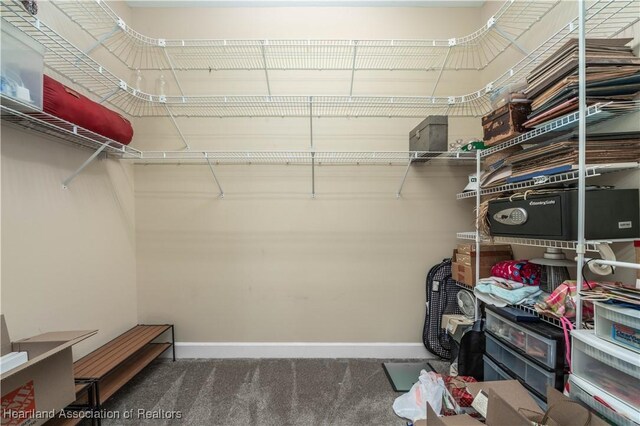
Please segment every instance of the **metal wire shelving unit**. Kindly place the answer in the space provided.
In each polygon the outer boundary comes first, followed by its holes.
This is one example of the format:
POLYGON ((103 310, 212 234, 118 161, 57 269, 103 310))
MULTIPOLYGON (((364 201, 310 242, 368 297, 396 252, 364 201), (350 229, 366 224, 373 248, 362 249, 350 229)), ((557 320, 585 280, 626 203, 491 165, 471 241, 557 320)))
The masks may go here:
MULTIPOLYGON (((43 44, 47 49, 45 61, 47 67, 95 96, 103 102, 107 102, 124 113, 136 117, 154 116, 177 117, 314 117, 424 117, 432 114, 455 116, 481 116, 491 110, 489 95, 496 89, 523 80, 530 71, 549 56, 558 47, 575 34, 578 27, 576 18, 559 30, 533 51, 495 80, 488 83, 477 91, 462 95, 410 97, 352 96, 271 96, 270 90, 266 96, 215 96, 197 95, 165 96, 137 91, 123 79, 106 69, 43 22, 27 13, 17 0, 2 1, 2 19, 43 44)), ((638 0, 605 1, 601 0, 592 4, 587 11, 585 32, 591 37, 612 37, 640 20, 633 6, 638 0)), ((532 5, 538 2, 525 2, 532 5)))
MULTIPOLYGON (((556 184, 575 182, 579 179, 579 170, 574 170, 569 172, 553 175, 543 175, 522 182, 506 184, 495 187, 482 189, 480 192, 481 195, 488 195, 539 187, 556 184)), ((638 162, 631 162, 633 163, 609 164, 590 166, 586 167, 586 178, 595 177, 603 174, 626 170, 638 169, 638 162)), ((457 194, 457 199, 471 198, 476 196, 476 190, 457 194)))
POLYGON ((558 4, 559 0, 533 1, 506 1, 494 15, 481 28, 465 36, 437 39, 405 40, 286 40, 178 39, 148 37, 133 29, 103 1, 90 2, 77 0, 73 1, 55 1, 54 5, 96 40, 96 45, 102 45, 130 69, 153 70, 276 70, 410 70, 420 71, 441 70, 482 69, 510 46, 522 50, 516 40, 558 4))

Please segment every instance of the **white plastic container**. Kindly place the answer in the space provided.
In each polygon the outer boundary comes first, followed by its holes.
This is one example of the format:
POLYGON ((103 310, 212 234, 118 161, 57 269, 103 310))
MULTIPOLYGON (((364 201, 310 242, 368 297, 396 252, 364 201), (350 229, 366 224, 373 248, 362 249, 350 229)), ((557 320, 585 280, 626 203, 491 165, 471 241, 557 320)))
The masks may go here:
MULTIPOLYGON (((28 105, 27 111, 35 109, 42 110, 43 102, 43 76, 45 47, 38 42, 22 32, 7 22, 3 22, 1 28, 1 55, 2 59, 0 70, 0 93, 21 103, 28 105)), ((19 109, 19 106, 12 105, 13 108, 19 109)))
POLYGON ((620 426, 636 426, 640 425, 640 411, 634 409, 612 397, 598 388, 574 375, 571 375, 569 379, 570 393, 571 398, 582 402, 608 420, 613 424, 620 426))
POLYGON ((547 371, 535 364, 523 358, 523 356, 518 354, 492 337, 491 335, 486 335, 486 353, 498 362, 513 372, 516 376, 542 395, 546 395, 548 385, 554 388, 562 387, 564 384, 564 373, 560 373, 547 371))
POLYGON ((574 330, 572 334, 572 369, 575 376, 588 382, 614 397, 633 407, 640 407, 640 354, 599 338, 590 330, 574 330))
MULTIPOLYGON (((528 356, 542 362, 545 365, 551 368, 555 368, 556 360, 557 342, 539 335, 532 331, 497 315, 487 309, 486 314, 486 329, 503 340, 522 350, 528 356)), ((543 393, 545 395, 546 389, 543 393)))
POLYGON ((635 309, 618 307, 618 306, 596 302, 595 304, 595 325, 596 335, 601 338, 640 353, 640 311, 635 309))

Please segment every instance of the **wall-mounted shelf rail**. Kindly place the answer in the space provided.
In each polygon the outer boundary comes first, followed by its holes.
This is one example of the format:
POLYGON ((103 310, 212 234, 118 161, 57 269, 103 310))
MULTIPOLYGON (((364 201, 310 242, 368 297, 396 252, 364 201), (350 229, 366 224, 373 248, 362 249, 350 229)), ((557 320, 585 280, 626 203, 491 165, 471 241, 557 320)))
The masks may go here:
MULTIPOLYGON (((488 195, 520 190, 556 184, 574 182, 578 180, 579 174, 579 170, 573 170, 569 172, 553 175, 543 175, 521 182, 502 185, 495 187, 482 189, 480 192, 481 195, 488 195)), ((586 177, 592 177, 599 176, 603 174, 626 170, 638 169, 638 163, 634 162, 632 163, 612 164, 608 164, 586 167, 586 177)), ((457 194, 457 199, 464 199, 476 196, 476 191, 470 191, 457 194)))
MULTIPOLYGON (((520 81, 570 37, 575 37, 578 26, 576 18, 559 30, 537 48, 495 80, 476 91, 465 95, 427 97, 277 96, 163 96, 139 92, 126 83, 126 79, 117 77, 44 23, 26 12, 19 1, 8 0, 1 3, 2 18, 46 46, 45 65, 55 73, 80 86, 98 98, 109 103, 123 112, 132 116, 257 117, 294 117, 311 115, 322 117, 424 117, 429 115, 480 116, 490 111, 489 93, 508 84, 520 81)), ((639 0, 613 1, 600 0, 591 4, 587 12, 586 31, 589 37, 613 37, 639 20, 635 5, 639 0)), ((532 5, 538 2, 525 2, 532 5)))
POLYGON ((175 39, 148 37, 133 29, 123 20, 103 1, 55 1, 54 5, 131 69, 222 70, 409 70, 423 71, 436 70, 482 69, 513 44, 518 48, 517 39, 558 4, 559 0, 543 1, 506 1, 498 11, 480 28, 467 36, 427 40, 238 40, 175 39))

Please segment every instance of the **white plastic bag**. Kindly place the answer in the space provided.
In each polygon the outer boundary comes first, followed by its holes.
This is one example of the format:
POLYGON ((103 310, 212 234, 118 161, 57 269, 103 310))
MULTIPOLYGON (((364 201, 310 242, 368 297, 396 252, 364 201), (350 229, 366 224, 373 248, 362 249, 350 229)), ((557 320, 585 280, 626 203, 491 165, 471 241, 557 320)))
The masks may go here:
POLYGON ((399 416, 410 420, 414 422, 419 419, 426 419, 426 406, 427 402, 431 405, 435 413, 441 413, 443 397, 445 392, 445 385, 441 377, 435 373, 422 370, 419 377, 419 381, 414 384, 408 393, 402 395, 395 400, 393 404, 394 412, 399 416))

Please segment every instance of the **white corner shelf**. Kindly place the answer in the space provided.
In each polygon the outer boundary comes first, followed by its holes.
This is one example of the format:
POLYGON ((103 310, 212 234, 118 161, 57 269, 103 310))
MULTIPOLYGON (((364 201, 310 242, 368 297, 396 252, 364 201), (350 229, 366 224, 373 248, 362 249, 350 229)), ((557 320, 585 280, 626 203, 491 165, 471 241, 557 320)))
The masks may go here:
MULTIPOLYGON (((501 185, 496 187, 481 189, 479 194, 484 195, 495 194, 532 188, 561 183, 576 182, 579 178, 579 170, 574 170, 569 172, 552 175, 542 175, 529 180, 515 183, 501 185)), ((639 165, 636 161, 631 163, 611 164, 607 164, 592 166, 588 165, 585 171, 585 178, 593 177, 605 174, 628 170, 638 169, 639 165)), ((458 200, 475 197, 477 192, 475 190, 462 193, 458 193, 456 197, 458 200)))
POLYGON ((517 41, 519 37, 555 7, 560 0, 540 1, 517 1, 507 0, 495 14, 480 28, 467 36, 425 40, 300 40, 176 39, 148 37, 135 30, 122 19, 103 1, 53 1, 54 5, 130 69, 223 70, 408 70, 414 71, 482 69, 517 41))
MULTIPOLYGON (((205 95, 167 96, 138 92, 126 83, 126 79, 118 77, 75 46, 39 19, 27 13, 18 0, 8 0, 1 3, 2 21, 13 25, 46 47, 45 66, 55 73, 126 114, 137 117, 161 116, 170 117, 392 117, 423 118, 429 115, 441 115, 475 117, 483 115, 491 110, 489 96, 492 91, 511 83, 519 82, 566 41, 577 34, 577 18, 572 20, 525 57, 495 80, 483 86, 477 91, 462 95, 423 97, 331 96, 212 96, 205 95)), ((589 5, 586 21, 586 32, 589 37, 612 37, 639 20, 633 5, 640 2, 636 0, 622 1, 611 1, 601 0, 589 5)), ((117 28, 112 23, 107 25, 109 31, 132 30, 123 22, 117 28)), ((92 2, 72 3, 83 8, 92 2)), ((92 13, 81 11, 87 19, 92 20, 92 13)), ((538 2, 523 2, 532 8, 538 2)), ((136 42, 144 44, 145 37, 141 36, 136 42)), ((101 17, 94 20, 101 26, 101 17)))

